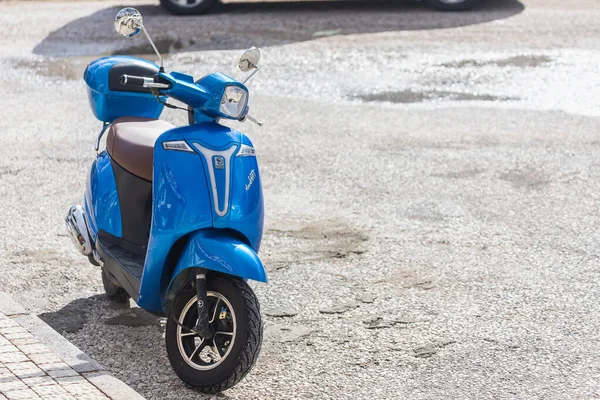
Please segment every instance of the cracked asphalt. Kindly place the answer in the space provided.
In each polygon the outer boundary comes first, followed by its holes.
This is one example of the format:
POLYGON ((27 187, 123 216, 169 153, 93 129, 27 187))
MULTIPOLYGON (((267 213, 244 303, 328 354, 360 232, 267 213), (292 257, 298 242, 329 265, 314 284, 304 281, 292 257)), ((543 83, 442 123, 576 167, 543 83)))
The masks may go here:
MULTIPOLYGON (((252 116, 266 123, 262 129, 250 124, 232 124, 250 135, 257 149, 265 193, 266 229, 261 256, 269 270, 270 284, 254 284, 267 325, 261 358, 246 379, 218 398, 241 399, 447 399, 587 399, 600 397, 599 291, 600 149, 600 4, 594 0, 490 0, 471 13, 451 14, 431 11, 419 3, 389 1, 226 3, 210 15, 178 18, 166 14, 155 1, 135 0, 151 33, 166 54, 166 67, 199 77, 215 70, 243 77, 234 67, 242 49, 254 44, 263 47, 263 68, 250 84, 252 116)), ((149 399, 204 398, 183 385, 172 372, 165 354, 162 321, 134 306, 118 307, 104 300, 99 270, 77 254, 65 233, 63 219, 70 205, 82 201, 85 178, 94 156, 93 144, 101 125, 90 112, 81 73, 89 61, 104 54, 148 54, 150 50, 142 37, 127 41, 113 33, 112 18, 122 1, 4 1, 0 3, 0 110, 0 287, 149 399)), ((182 125, 186 116, 170 110, 163 118, 182 125)))

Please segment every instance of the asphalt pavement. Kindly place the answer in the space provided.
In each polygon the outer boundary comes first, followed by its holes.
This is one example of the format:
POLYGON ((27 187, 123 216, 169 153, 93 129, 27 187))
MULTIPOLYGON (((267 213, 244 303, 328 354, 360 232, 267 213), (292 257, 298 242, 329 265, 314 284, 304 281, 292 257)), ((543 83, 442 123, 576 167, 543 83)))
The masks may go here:
MULTIPOLYGON (((261 255, 269 270, 270 284, 254 284, 267 323, 261 357, 250 374, 222 398, 239 399, 450 399, 587 399, 600 397, 599 223, 600 79, 600 4, 594 0, 490 0, 470 13, 433 12, 421 4, 391 1, 227 3, 206 17, 172 17, 154 2, 135 0, 161 50, 168 54, 165 67, 199 76, 215 70, 243 77, 234 67, 243 49, 253 44, 263 47, 263 68, 249 85, 251 114, 266 125, 232 124, 252 137, 260 161, 266 209, 265 233, 261 255)), ((142 36, 129 41, 114 34, 112 20, 123 2, 111 1, 5 1, 0 3, 0 139, 0 290, 7 292, 147 399, 203 398, 178 381, 165 356, 162 321, 133 306, 119 309, 104 299, 99 271, 76 252, 64 230, 63 218, 71 205, 82 201, 85 178, 94 156, 93 144, 101 125, 90 112, 81 73, 89 61, 101 54, 151 54, 142 36)), ((163 118, 182 124, 186 116, 171 110, 163 118)))

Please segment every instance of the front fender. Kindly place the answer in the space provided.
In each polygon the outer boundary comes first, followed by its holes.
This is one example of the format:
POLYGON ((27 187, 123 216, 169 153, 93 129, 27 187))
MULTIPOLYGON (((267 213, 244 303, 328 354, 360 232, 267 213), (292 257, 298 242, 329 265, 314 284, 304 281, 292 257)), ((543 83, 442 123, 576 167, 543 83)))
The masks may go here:
POLYGON ((225 232, 211 229, 197 231, 191 234, 171 277, 165 302, 169 299, 170 295, 176 292, 191 279, 187 273, 196 269, 214 271, 243 278, 264 282, 268 281, 266 270, 256 253, 245 243, 229 235, 225 232))

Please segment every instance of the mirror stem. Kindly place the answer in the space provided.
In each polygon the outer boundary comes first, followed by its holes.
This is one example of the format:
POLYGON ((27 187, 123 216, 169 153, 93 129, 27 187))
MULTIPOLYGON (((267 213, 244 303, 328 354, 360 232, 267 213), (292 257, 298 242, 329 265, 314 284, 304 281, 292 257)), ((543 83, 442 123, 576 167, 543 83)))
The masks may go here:
POLYGON ((257 73, 260 68, 261 67, 256 67, 246 78, 242 83, 244 84, 248 81, 257 73))
POLYGON ((163 72, 164 70, 164 66, 163 59, 157 48, 154 43, 147 31, 144 25, 142 25, 141 28, 149 41, 151 45, 158 57, 160 61, 160 67, 163 72))
POLYGON ((256 119, 249 115, 246 115, 245 118, 256 124, 260 127, 264 126, 263 125, 263 123, 256 120, 256 119))

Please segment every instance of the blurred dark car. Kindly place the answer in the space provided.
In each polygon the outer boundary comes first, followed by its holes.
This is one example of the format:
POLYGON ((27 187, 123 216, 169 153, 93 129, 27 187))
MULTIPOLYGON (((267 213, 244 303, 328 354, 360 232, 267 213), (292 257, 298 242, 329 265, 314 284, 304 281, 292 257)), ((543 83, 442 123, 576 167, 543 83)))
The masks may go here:
MULTIPOLYGON (((180 15, 190 15, 201 14, 206 12, 220 0, 160 0, 161 3, 166 9, 172 13, 180 15)), ((481 0, 422 0, 426 3, 436 9, 447 11, 464 11, 483 1, 481 0)))

